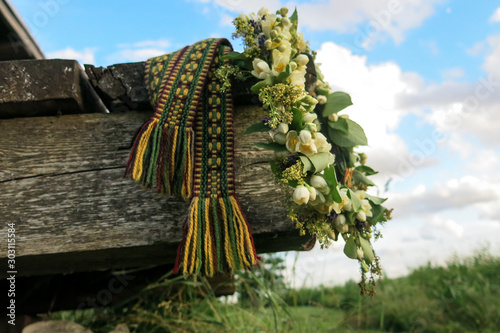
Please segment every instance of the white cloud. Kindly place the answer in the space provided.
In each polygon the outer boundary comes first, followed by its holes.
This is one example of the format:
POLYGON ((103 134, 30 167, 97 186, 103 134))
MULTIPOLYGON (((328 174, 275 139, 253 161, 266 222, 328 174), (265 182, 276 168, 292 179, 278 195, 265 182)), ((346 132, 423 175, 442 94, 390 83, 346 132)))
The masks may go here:
MULTIPOLYGON (((401 108, 396 104, 398 95, 404 92, 413 92, 416 87, 424 84, 420 76, 414 73, 403 73, 398 65, 392 62, 381 63, 374 65, 367 65, 366 56, 353 55, 350 50, 328 41, 322 45, 317 55, 317 62, 322 64, 321 71, 334 90, 341 90, 350 94, 354 105, 346 109, 346 113, 363 127, 368 138, 369 147, 362 147, 358 150, 367 152, 370 165, 382 173, 374 178, 376 183, 382 185, 391 176, 401 174, 401 169, 414 160, 413 152, 409 152, 407 146, 400 136, 391 132, 397 127, 402 116, 407 113, 408 109, 401 108)), ((424 159, 411 164, 413 170, 433 165, 436 161, 427 154, 424 159)))
POLYGON ((500 22, 500 7, 496 9, 494 13, 490 18, 489 21, 492 22, 500 22))
POLYGON ((482 179, 472 176, 465 176, 458 179, 450 179, 443 183, 436 183, 429 189, 423 184, 416 187, 411 191, 402 195, 392 195, 387 204, 395 209, 394 216, 400 218, 423 214, 435 213, 448 210, 461 209, 479 203, 488 203, 500 200, 500 193, 498 186, 482 179))
POLYGON ((71 59, 75 59, 81 64, 95 64, 95 56, 96 48, 86 48, 82 51, 78 51, 68 46, 66 49, 49 52, 47 54, 47 58, 71 59))
MULTIPOLYGON (((298 7, 300 26, 313 30, 331 30, 339 32, 345 32, 356 33, 351 44, 357 48, 369 48, 379 41, 391 38, 398 44, 404 40, 406 31, 419 27, 423 21, 434 14, 436 5, 442 2, 442 0, 425 0, 419 1, 379 0, 338 1, 332 0, 309 3, 299 3, 274 0, 258 0, 254 1, 232 0, 214 0, 215 4, 232 13, 249 13, 258 11, 262 7, 266 7, 272 10, 278 9, 284 5, 291 9, 298 7)), ((227 24, 226 16, 235 17, 226 13, 221 13, 222 23, 227 24)))
POLYGON ((496 36, 491 36, 487 39, 489 46, 491 49, 491 53, 485 56, 485 60, 483 65, 483 69, 489 73, 493 74, 497 79, 500 78, 500 35, 494 35, 496 36))
POLYGON ((112 54, 108 58, 108 63, 119 63, 130 62, 145 61, 150 58, 164 54, 169 52, 169 49, 171 45, 170 41, 163 39, 157 40, 146 40, 133 43, 119 44, 118 47, 120 50, 112 54))
POLYGON ((450 69, 443 70, 441 74, 442 74, 442 77, 446 80, 451 80, 461 78, 464 76, 465 76, 465 71, 461 68, 448 68, 450 69))
POLYGON ((443 230, 459 239, 463 237, 464 231, 464 227, 459 224, 455 221, 451 219, 444 219, 438 215, 434 215, 436 216, 433 216, 429 219, 427 225, 423 228, 427 227, 432 228, 438 228, 443 230))
POLYGON ((472 46, 472 47, 466 50, 466 53, 471 56, 477 56, 482 53, 486 45, 487 44, 483 41, 481 41, 476 43, 472 46))

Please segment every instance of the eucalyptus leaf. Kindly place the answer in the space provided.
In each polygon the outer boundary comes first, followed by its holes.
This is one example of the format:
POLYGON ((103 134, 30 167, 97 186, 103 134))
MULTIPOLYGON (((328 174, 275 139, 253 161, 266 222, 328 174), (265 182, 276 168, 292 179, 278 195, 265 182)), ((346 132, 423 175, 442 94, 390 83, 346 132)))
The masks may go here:
POLYGON ((350 119, 346 119, 348 126, 348 133, 340 130, 334 129, 329 126, 328 130, 328 134, 333 143, 341 147, 347 148, 356 146, 357 145, 367 145, 367 139, 363 129, 362 129, 360 125, 350 119))
POLYGON ((338 203, 341 203, 342 201, 341 195, 340 195, 338 187, 338 182, 336 176, 335 169, 333 165, 330 165, 324 172, 324 178, 327 183, 327 184, 330 189, 330 194, 329 194, 332 200, 338 203))
POLYGON ((359 171, 355 169, 354 171, 353 169, 353 175, 352 177, 355 183, 362 183, 368 186, 375 186, 375 184, 362 173, 359 171))
POLYGON ((286 149, 286 147, 275 142, 270 142, 272 143, 255 143, 256 146, 262 148, 275 151, 285 151, 286 149))
POLYGON ((260 81, 255 84, 251 87, 251 91, 255 94, 259 94, 260 90, 265 87, 270 85, 273 83, 271 79, 269 78, 267 78, 267 79, 260 81))
POLYGON ((302 120, 303 116, 302 112, 297 108, 292 108, 293 116, 292 121, 290 125, 290 129, 299 132, 304 128, 302 120))
POLYGON ((269 125, 268 127, 266 123, 261 122, 253 124, 252 125, 248 127, 244 134, 250 134, 258 132, 266 132, 270 130, 269 125))
POLYGON ((375 204, 371 204, 371 209, 372 215, 371 217, 367 217, 367 221, 374 225, 377 223, 385 220, 384 215, 384 214, 387 209, 384 207, 380 205, 375 204))
POLYGON ((357 195, 356 196, 355 192, 350 189, 348 189, 348 193, 347 193, 350 199, 351 199, 353 211, 356 212, 357 212, 361 209, 362 205, 361 201, 357 195))
POLYGON ((360 244, 364 254, 364 259, 367 264, 371 264, 374 259, 374 254, 370 241, 360 236, 359 238, 360 244))
POLYGON ((222 60, 237 60, 235 59, 242 60, 246 60, 249 58, 243 53, 233 51, 221 57, 222 60))
POLYGON ((327 117, 332 114, 337 113, 340 111, 353 104, 351 98, 347 93, 338 91, 339 92, 334 92, 327 96, 327 101, 323 113, 323 117, 327 117))
POLYGON ((359 165, 361 166, 357 166, 355 169, 363 173, 367 176, 371 176, 372 175, 378 174, 378 172, 373 170, 373 169, 365 165, 359 165))
POLYGON ((351 235, 346 242, 345 246, 344 247, 344 252, 346 256, 352 259, 357 259, 357 247, 354 241, 354 239, 352 235, 351 235))
POLYGON ((317 173, 322 171, 328 166, 330 158, 329 153, 318 153, 309 157, 309 159, 314 167, 314 173, 317 173))
POLYGON ((330 128, 341 131, 347 133, 349 132, 349 129, 348 124, 345 118, 338 118, 338 120, 334 122, 330 121, 328 121, 328 124, 330 128))
POLYGON ((293 13, 290 17, 290 19, 289 17, 291 23, 297 25, 298 23, 298 14, 297 9, 296 7, 293 13))
POLYGON ((382 198, 370 195, 366 193, 365 194, 366 199, 370 201, 372 203, 377 205, 381 205, 383 203, 388 199, 386 198, 382 198))
POLYGON ((312 171, 313 169, 313 165, 309 159, 308 157, 304 156, 299 156, 303 164, 303 171, 305 172, 312 171))

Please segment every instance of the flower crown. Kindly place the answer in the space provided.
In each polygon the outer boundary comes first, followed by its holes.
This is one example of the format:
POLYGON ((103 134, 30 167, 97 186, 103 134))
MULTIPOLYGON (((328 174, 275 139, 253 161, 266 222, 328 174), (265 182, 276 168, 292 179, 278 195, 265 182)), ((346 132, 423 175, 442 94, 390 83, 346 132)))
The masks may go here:
POLYGON ((377 173, 366 164, 367 155, 353 151, 359 145, 367 145, 367 139, 361 126, 344 114, 337 114, 352 104, 350 96, 343 92, 332 92, 316 64, 312 63, 317 79, 316 84, 306 87, 306 73, 315 57, 302 33, 297 33, 298 21, 297 10, 288 18, 288 10, 285 6, 274 13, 263 7, 258 13, 249 15, 241 14, 233 22, 236 28, 233 38, 243 38, 244 52, 231 52, 225 57, 233 61, 234 66, 221 68, 218 74, 223 80, 225 88, 229 85, 228 75, 233 75, 241 79, 253 78, 259 80, 250 88, 258 97, 268 115, 260 122, 251 126, 246 133, 269 131, 272 139, 266 144, 257 144, 261 147, 273 150, 275 159, 270 162, 272 171, 280 182, 294 188, 289 205, 289 215, 302 234, 309 233, 317 238, 323 248, 342 237, 345 242, 344 253, 348 257, 359 261, 362 269, 362 292, 372 293, 373 289, 366 289, 366 273, 371 272, 370 283, 374 285, 374 277, 381 274, 379 259, 372 248, 371 239, 382 237, 377 225, 389 220, 391 211, 381 205, 386 199, 370 195, 365 191, 374 184, 368 177, 377 173))

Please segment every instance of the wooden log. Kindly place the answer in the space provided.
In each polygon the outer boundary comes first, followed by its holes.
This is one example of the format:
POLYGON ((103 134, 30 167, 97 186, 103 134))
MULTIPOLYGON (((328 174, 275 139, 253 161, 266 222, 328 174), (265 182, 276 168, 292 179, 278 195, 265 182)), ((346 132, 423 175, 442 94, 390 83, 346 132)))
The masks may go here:
MULTIPOLYGON (((85 65, 85 71, 92 85, 110 112, 123 112, 135 110, 150 110, 151 106, 149 100, 147 91, 144 85, 144 62, 117 64, 106 67, 96 67, 92 65, 85 65)), ((259 80, 243 81, 234 80, 232 89, 234 103, 238 105, 254 104, 258 104, 258 99, 250 90, 251 86, 259 80)), ((313 91, 317 80, 316 69, 310 56, 310 62, 308 63, 306 75, 306 90, 313 91)))
MULTIPOLYGON (((152 114, 141 112, 110 114, 85 114, 54 117, 19 118, 0 121, 0 214, 2 221, 0 232, 5 235, 8 223, 16 223, 16 268, 18 276, 26 276, 167 264, 173 262, 176 248, 181 238, 181 230, 188 204, 183 200, 158 194, 122 177, 129 152, 129 145, 139 127, 152 114)), ((235 119, 236 149, 236 191, 255 238, 257 252, 268 252, 300 249, 309 239, 300 236, 286 216, 286 210, 283 203, 284 193, 276 187, 267 162, 273 154, 258 148, 252 143, 267 140, 265 133, 244 136, 242 131, 265 115, 259 107, 237 107, 235 119)), ((0 242, 0 259, 6 261, 7 242, 0 242)), ((3 278, 7 275, 4 269, 0 274, 3 278)))
POLYGON ((90 84, 85 73, 76 60, 70 60, 52 59, 50 60, 25 60, 0 62, 0 118, 60 115, 91 112, 108 112, 90 84))

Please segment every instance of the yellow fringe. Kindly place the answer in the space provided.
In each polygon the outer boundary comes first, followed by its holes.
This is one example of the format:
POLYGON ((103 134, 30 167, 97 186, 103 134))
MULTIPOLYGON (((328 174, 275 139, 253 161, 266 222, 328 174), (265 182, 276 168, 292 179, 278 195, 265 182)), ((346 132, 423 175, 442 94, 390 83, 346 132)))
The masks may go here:
POLYGON ((235 264, 234 257, 232 252, 230 239, 228 227, 228 223, 227 214, 224 202, 222 198, 219 198, 219 204, 221 209, 222 215, 222 222, 224 226, 225 237, 224 238, 224 244, 226 256, 226 261, 227 261, 231 271, 235 271, 235 264))
POLYGON ((235 215, 235 223, 238 227, 239 232, 238 239, 238 247, 239 249, 241 262, 244 263, 244 268, 252 266, 251 265, 246 258, 245 251, 246 248, 252 259, 252 264, 254 263, 253 252, 251 245, 251 241, 250 241, 248 229, 244 218, 241 212, 238 204, 236 200, 232 195, 228 198, 230 199, 234 215, 235 215))
POLYGON ((210 198, 205 198, 205 272, 208 277, 210 277, 214 275, 213 268, 213 264, 212 241, 212 237, 210 225, 210 198))
POLYGON ((194 174, 193 169, 193 156, 192 156, 194 149, 194 142, 193 138, 194 136, 194 132, 192 128, 188 128, 187 131, 187 150, 185 175, 183 184, 182 189, 182 193, 183 198, 188 199, 192 197, 193 177, 194 174))
POLYGON ((197 226, 198 218, 198 206, 199 198, 195 196, 191 205, 190 212, 190 216, 188 222, 188 233, 186 237, 186 242, 184 250, 183 265, 183 274, 188 274, 186 273, 192 274, 195 265, 195 256, 198 230, 197 226), (190 251, 190 247, 192 238, 194 251, 190 251), (190 252, 194 253, 190 257, 190 252), (189 265, 187 264, 189 260, 189 265))
POLYGON ((137 153, 135 157, 134 166, 132 174, 132 179, 137 181, 141 178, 143 171, 143 162, 144 154, 146 150, 152 131, 157 123, 153 121, 148 124, 147 129, 143 133, 138 144, 137 149, 137 153))

